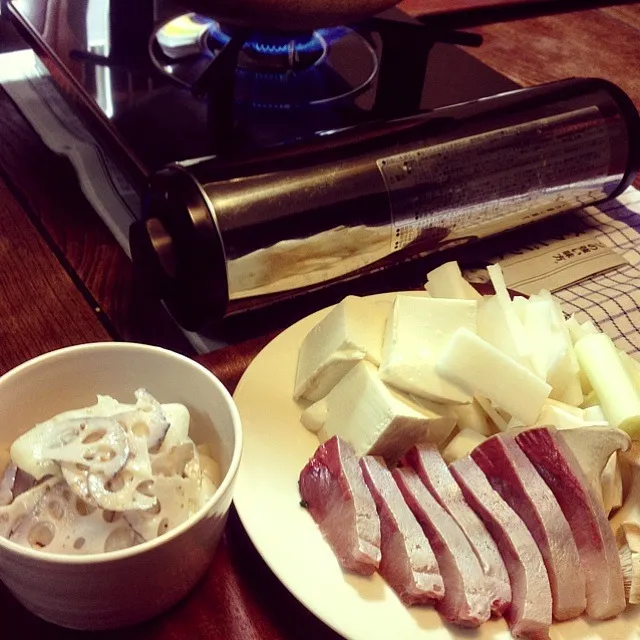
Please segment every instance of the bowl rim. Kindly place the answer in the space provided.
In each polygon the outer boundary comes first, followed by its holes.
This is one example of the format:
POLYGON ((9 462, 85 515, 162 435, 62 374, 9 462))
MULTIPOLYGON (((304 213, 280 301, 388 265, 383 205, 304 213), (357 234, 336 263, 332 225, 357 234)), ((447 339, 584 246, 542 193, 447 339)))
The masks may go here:
POLYGON ((125 351, 153 353, 173 359, 194 368, 207 377, 225 400, 230 413, 235 438, 232 457, 227 472, 214 493, 200 508, 195 514, 173 529, 153 539, 128 548, 116 551, 78 555, 55 553, 32 549, 19 545, 0 535, 0 548, 27 558, 51 564, 93 565, 113 562, 144 554, 178 537, 201 521, 235 481, 239 469, 243 447, 243 439, 240 415, 231 394, 217 377, 207 368, 192 358, 162 347, 140 343, 120 341, 101 341, 79 344, 52 350, 23 362, 0 376, 0 386, 7 380, 21 375, 24 371, 53 357, 71 356, 86 351, 120 349, 125 351))

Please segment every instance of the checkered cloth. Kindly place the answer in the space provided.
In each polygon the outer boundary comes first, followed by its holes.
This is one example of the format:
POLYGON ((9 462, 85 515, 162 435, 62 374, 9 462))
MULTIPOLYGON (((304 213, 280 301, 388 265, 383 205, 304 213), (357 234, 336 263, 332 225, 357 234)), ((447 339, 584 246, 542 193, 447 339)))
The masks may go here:
POLYGON ((629 264, 591 278, 558 291, 554 295, 562 301, 563 310, 570 314, 574 313, 582 321, 588 317, 597 324, 600 329, 611 337, 618 348, 632 355, 640 355, 640 191, 630 187, 617 199, 595 207, 588 207, 577 214, 586 226, 595 229, 602 242, 625 258, 629 264))

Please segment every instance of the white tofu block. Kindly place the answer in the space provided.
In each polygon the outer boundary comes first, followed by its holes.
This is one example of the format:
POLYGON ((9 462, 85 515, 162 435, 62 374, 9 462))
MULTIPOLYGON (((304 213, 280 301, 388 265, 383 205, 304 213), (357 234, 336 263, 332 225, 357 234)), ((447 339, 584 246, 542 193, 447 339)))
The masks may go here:
POLYGON ((534 424, 552 388, 522 365, 511 359, 499 350, 467 329, 463 328, 457 331, 441 355, 435 370, 443 377, 463 387, 470 393, 477 393, 489 399, 495 407, 500 408, 527 425, 534 424))
POLYGON ((331 391, 326 397, 326 418, 318 434, 321 441, 325 441, 334 436, 338 436, 351 444, 358 456, 370 454, 382 456, 389 464, 394 464, 410 447, 419 442, 431 442, 438 445, 447 438, 455 425, 455 419, 432 412, 424 405, 416 405, 407 398, 391 389, 380 380, 376 368, 372 363, 363 360, 354 367, 331 391))
POLYGON ((379 374, 381 379, 399 389, 436 402, 460 404, 471 402, 471 396, 456 385, 438 375, 435 370, 435 363, 457 329, 464 327, 475 333, 476 328, 477 301, 429 298, 397 295, 388 320, 384 339, 379 374))
POLYGON ((312 404, 303 411, 301 415, 301 422, 305 428, 314 433, 319 432, 326 420, 327 412, 327 407, 326 396, 312 404))
POLYGON ((464 457, 470 453, 478 446, 487 439, 485 436, 474 430, 464 429, 459 432, 444 449, 442 453, 443 459, 449 464, 464 457))
POLYGON ((443 298, 480 301, 482 296, 470 283, 465 280, 461 273, 458 263, 453 261, 444 264, 434 269, 427 274, 427 281, 425 288, 433 298, 443 298))
POLYGON ((315 401, 325 396, 334 385, 359 361, 366 359, 376 364, 380 363, 383 337, 389 308, 387 304, 379 304, 374 301, 354 296, 348 296, 332 309, 307 335, 303 341, 299 353, 294 390, 294 398, 315 401))

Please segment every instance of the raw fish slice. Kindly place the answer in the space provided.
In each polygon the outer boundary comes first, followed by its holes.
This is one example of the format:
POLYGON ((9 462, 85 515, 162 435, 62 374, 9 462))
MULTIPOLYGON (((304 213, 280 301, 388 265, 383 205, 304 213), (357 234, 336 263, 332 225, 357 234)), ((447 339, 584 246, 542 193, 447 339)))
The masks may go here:
POLYGON ((432 445, 426 444, 414 447, 407 454, 406 461, 416 472, 427 488, 443 508, 451 515, 465 535, 477 557, 486 579, 486 584, 491 596, 491 607, 493 615, 502 615, 511 603, 511 587, 509 577, 502 557, 495 542, 491 537, 482 521, 467 504, 458 485, 454 479, 436 447, 432 445))
POLYGON ((443 598, 445 594, 445 590, 436 559, 420 525, 407 505, 391 473, 383 459, 375 456, 364 456, 360 461, 364 479, 371 492, 380 517, 382 558, 379 571, 387 583, 393 588, 404 603, 408 605, 432 603, 443 598))
POLYGON ((363 475, 352 447, 337 437, 333 437, 320 446, 301 472, 299 479, 300 494, 314 520, 345 570, 369 576, 379 567, 381 556, 380 546, 381 542, 380 523, 373 498, 363 479, 363 475))
POLYGON ((474 449, 471 456, 485 474, 492 486, 523 521, 532 535, 543 557, 551 586, 554 618, 558 620, 567 620, 579 616, 586 608, 586 586, 578 552, 570 527, 552 492, 539 475, 532 464, 512 438, 500 435, 490 438, 474 449))
POLYGON ((571 528, 586 578, 587 614, 593 619, 607 619, 621 613, 626 605, 620 560, 614 536, 602 507, 575 457, 557 430, 552 427, 537 427, 519 432, 515 437, 516 442, 525 453, 554 494, 571 528))
POLYGON ((512 590, 512 603, 504 615, 514 637, 535 640, 547 640, 552 618, 552 602, 550 584, 542 556, 531 534, 524 523, 491 486, 486 477, 472 458, 468 456, 453 463, 450 468, 468 503, 482 519, 489 532, 497 544, 508 571, 512 590))
POLYGON ((450 622, 461 627, 477 627, 490 618, 490 607, 492 596, 477 558, 466 537, 454 520, 439 504, 424 485, 414 470, 407 467, 394 469, 393 475, 405 500, 423 529, 430 543, 436 557, 445 588, 444 598, 437 603, 437 610, 450 622))

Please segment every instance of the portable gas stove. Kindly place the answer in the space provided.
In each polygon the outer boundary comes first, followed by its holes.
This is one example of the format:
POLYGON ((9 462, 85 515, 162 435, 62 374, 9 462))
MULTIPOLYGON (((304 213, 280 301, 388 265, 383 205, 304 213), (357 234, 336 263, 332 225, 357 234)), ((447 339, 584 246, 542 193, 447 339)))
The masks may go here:
POLYGON ((253 33, 223 26, 211 18, 183 11, 177 2, 144 0, 133 3, 123 0, 12 0, 7 8, 93 134, 114 153, 117 164, 143 189, 149 174, 172 162, 238 151, 309 137, 316 133, 377 119, 391 119, 508 90, 516 86, 454 45, 458 44, 478 45, 480 40, 472 34, 432 30, 395 10, 355 25, 327 28, 296 34, 253 33))
POLYGON ((129 239, 132 257, 146 286, 158 293, 182 328, 213 334, 220 319, 268 306, 453 246, 459 246, 580 206, 613 197, 629 184, 640 164, 636 142, 640 137, 639 113, 625 94, 606 81, 579 79, 523 90, 464 51, 463 46, 479 46, 481 38, 439 22, 413 20, 397 9, 355 23, 300 32, 259 32, 245 26, 231 26, 204 15, 186 12, 177 2, 110 0, 9 0, 6 6, 80 119, 143 202, 117 233, 129 239))

